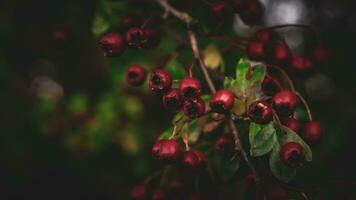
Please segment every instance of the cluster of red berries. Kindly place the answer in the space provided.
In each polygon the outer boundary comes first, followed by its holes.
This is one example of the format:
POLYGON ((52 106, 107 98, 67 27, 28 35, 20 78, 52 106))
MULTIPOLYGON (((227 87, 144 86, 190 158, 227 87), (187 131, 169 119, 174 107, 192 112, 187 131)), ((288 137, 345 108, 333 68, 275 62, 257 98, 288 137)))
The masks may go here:
POLYGON ((125 52, 127 46, 136 49, 151 49, 157 46, 161 38, 161 33, 160 28, 156 26, 161 23, 157 22, 160 18, 152 16, 145 21, 139 20, 137 16, 128 15, 123 18, 122 25, 126 32, 124 35, 117 33, 113 32, 105 34, 99 41, 99 45, 103 51, 105 56, 110 57, 114 57, 119 56, 125 52), (141 26, 139 25, 141 22, 141 26))
POLYGON ((317 65, 323 64, 328 57, 329 54, 327 49, 322 46, 316 46, 312 51, 310 56, 305 56, 293 55, 290 49, 283 39, 279 38, 275 31, 269 29, 265 29, 257 32, 253 38, 250 41, 247 47, 247 54, 250 59, 285 68, 291 72, 302 76, 306 76, 313 73, 317 65))
POLYGON ((257 0, 224 0, 211 4, 212 15, 218 20, 220 20, 226 17, 228 13, 237 13, 243 21, 245 24, 252 25, 256 25, 260 23, 262 18, 263 12, 263 7, 261 3, 257 0))

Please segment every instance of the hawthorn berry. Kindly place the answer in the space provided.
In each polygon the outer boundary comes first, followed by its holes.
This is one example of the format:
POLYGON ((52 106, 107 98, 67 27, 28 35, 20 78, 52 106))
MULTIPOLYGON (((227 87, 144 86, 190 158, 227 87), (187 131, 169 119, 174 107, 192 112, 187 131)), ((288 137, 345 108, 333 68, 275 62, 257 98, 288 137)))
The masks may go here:
POLYGON ((166 109, 171 109, 169 110, 177 111, 181 109, 183 102, 181 94, 179 90, 175 88, 174 88, 170 90, 165 94, 164 93, 163 99, 163 103, 166 109))
POLYGON ((279 65, 279 66, 287 64, 290 59, 291 55, 290 49, 286 43, 281 41, 279 41, 274 43, 271 46, 271 54, 273 55, 268 56, 271 63, 279 65))
POLYGON ((304 150, 302 146, 298 143, 294 142, 288 142, 282 146, 279 153, 281 161, 287 166, 293 168, 295 168, 301 166, 303 163, 305 158, 304 154, 304 150))
POLYGON ((231 91, 224 89, 223 90, 217 91, 212 97, 210 102, 210 106, 213 112, 219 113, 222 114, 227 112, 232 109, 232 108, 234 104, 234 95, 231 91))
POLYGON ((302 138, 308 143, 310 144, 314 144, 318 142, 321 138, 323 134, 323 130, 321 125, 319 122, 312 120, 313 121, 306 122, 303 127, 301 133, 302 138))
POLYGON ((147 36, 144 30, 138 27, 132 27, 127 31, 125 35, 125 39, 127 43, 127 45, 131 47, 137 49, 139 49, 143 48, 146 44, 148 40, 147 36))
POLYGON ((100 48, 103 50, 104 54, 104 56, 111 57, 119 56, 120 55, 124 52, 126 48, 126 44, 124 39, 120 34, 116 33, 109 33, 105 35, 100 39, 99 44, 100 48))
POLYGON ((227 17, 230 10, 229 9, 228 5, 223 1, 218 1, 218 2, 211 4, 211 8, 212 14, 216 20, 221 20, 227 17))
POLYGON ((196 79, 191 77, 189 77, 182 80, 181 81, 179 87, 179 89, 184 99, 193 99, 199 97, 201 93, 201 88, 202 88, 199 80, 196 79))
POLYGON ((301 127, 301 125, 299 121, 293 117, 288 117, 290 118, 283 119, 281 123, 285 126, 297 133, 298 133, 301 127))
POLYGON ((283 81, 277 76, 268 74, 268 75, 265 76, 261 86, 261 89, 264 94, 268 96, 272 96, 278 92, 282 90, 283 90, 283 81))
POLYGON ((153 146, 151 151, 153 156, 157 159, 170 164, 171 163, 173 163, 179 160, 181 156, 182 153, 180 145, 177 140, 171 139, 167 140, 164 139, 156 141, 156 142, 153 146))
POLYGON ((130 85, 134 86, 138 86, 143 84, 146 79, 147 73, 145 69, 139 65, 132 65, 127 69, 126 74, 126 80, 130 85))
POLYGON ((259 40, 254 39, 250 41, 247 47, 247 54, 250 59, 257 61, 261 61, 265 60, 266 56, 266 49, 268 49, 268 44, 259 40))
POLYGON ((144 200, 148 198, 148 189, 147 185, 143 183, 141 183, 134 185, 134 186, 131 192, 131 199, 136 200, 144 200))
POLYGON ((283 118, 291 116, 294 112, 297 105, 298 101, 297 97, 295 93, 287 90, 283 90, 275 94, 272 99, 273 104, 272 102, 274 108, 279 116, 283 118))
POLYGON ((166 195, 165 191, 161 188, 157 188, 159 189, 154 190, 152 194, 152 198, 150 199, 155 200, 165 200, 167 198, 166 195))
POLYGON ((200 98, 196 98, 198 99, 190 99, 186 100, 183 104, 183 111, 185 115, 191 119, 193 119, 197 118, 201 116, 205 113, 205 109, 206 109, 204 101, 200 98))
POLYGON ((146 34, 147 39, 146 43, 143 44, 143 47, 146 49, 151 49, 157 47, 161 39, 161 34, 160 30, 159 30, 155 28, 145 28, 144 30, 145 36, 146 34))
POLYGON ((163 94, 169 90, 171 89, 172 83, 172 78, 171 74, 167 70, 161 69, 156 69, 152 74, 149 81, 149 86, 153 92, 159 94, 163 94))
POLYGON ((262 4, 257 0, 248 0, 246 4, 244 9, 241 11, 240 16, 240 17, 245 24, 252 26, 252 25, 256 25, 260 23, 262 18, 263 10, 262 4))
POLYGON ((187 167, 189 169, 196 170, 201 168, 205 166, 207 161, 206 160, 204 153, 200 152, 202 151, 194 150, 188 150, 190 151, 185 151, 182 156, 182 162, 183 166, 187 167))
POLYGON ((298 56, 292 56, 290 60, 290 67, 292 71, 299 74, 300 75, 309 75, 314 69, 314 65, 311 59, 306 57, 298 56))
POLYGON ((249 107, 247 113, 247 114, 251 120, 252 121, 258 124, 266 124, 272 120, 273 114, 272 108, 268 102, 264 100, 260 100, 253 102, 249 107))
POLYGON ((217 152, 222 155, 227 156, 231 155, 234 151, 234 144, 232 138, 224 135, 225 136, 221 136, 217 139, 215 147, 217 152))

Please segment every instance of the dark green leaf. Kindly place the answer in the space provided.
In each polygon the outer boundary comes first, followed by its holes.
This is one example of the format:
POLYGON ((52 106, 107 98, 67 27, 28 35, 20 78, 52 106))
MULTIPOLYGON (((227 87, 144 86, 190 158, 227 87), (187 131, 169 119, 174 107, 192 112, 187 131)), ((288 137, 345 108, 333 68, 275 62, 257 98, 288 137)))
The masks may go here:
POLYGON ((186 75, 186 73, 182 64, 175 59, 174 59, 166 65, 166 69, 171 72, 172 75, 174 80, 183 79, 186 75))
POLYGON ((289 142, 296 142, 300 144, 303 147, 306 160, 310 162, 311 160, 312 162, 312 151, 308 144, 304 142, 302 138, 296 133, 292 130, 286 127, 284 127, 284 129, 286 133, 286 135, 284 134, 281 135, 284 137, 284 141, 289 142))
POLYGON ((236 67, 236 74, 235 85, 238 87, 240 95, 243 96, 245 96, 246 90, 248 87, 247 75, 250 68, 250 63, 243 59, 240 59, 240 60, 236 67))
POLYGON ((275 145, 270 155, 269 162, 270 168, 272 172, 273 175, 280 180, 284 182, 288 182, 293 179, 293 178, 296 174, 296 169, 294 168, 287 167, 280 159, 279 155, 280 145, 277 143, 275 143, 275 145))
POLYGON ((253 123, 250 124, 249 138, 251 147, 250 152, 251 156, 257 157, 266 154, 271 151, 277 141, 276 131, 274 126, 272 122, 267 125, 260 125, 253 123))
POLYGON ((221 156, 217 155, 219 160, 218 165, 219 173, 222 179, 223 180, 225 181, 231 178, 235 175, 239 168, 240 164, 240 160, 238 156, 236 155, 231 158, 224 158, 221 156))
POLYGON ((169 128, 162 132, 158 138, 159 139, 169 139, 172 134, 173 130, 173 127, 169 127, 169 128))

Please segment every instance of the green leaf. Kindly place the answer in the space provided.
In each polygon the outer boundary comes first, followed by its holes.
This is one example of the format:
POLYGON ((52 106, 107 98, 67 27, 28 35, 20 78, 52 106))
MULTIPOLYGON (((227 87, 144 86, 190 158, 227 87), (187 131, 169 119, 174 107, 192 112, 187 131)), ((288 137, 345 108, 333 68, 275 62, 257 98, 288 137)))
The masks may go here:
POLYGON ((297 169, 288 167, 281 161, 279 156, 280 146, 278 143, 275 143, 275 145, 270 155, 269 162, 270 168, 272 172, 273 175, 280 180, 284 182, 288 182, 293 179, 296 174, 296 170, 297 169))
POLYGON ((218 167, 219 173, 222 179, 223 180, 225 181, 231 178, 235 175, 239 168, 240 164, 240 160, 238 156, 236 155, 235 155, 231 158, 225 158, 221 156, 217 155, 218 161, 218 167))
POLYGON ((159 139, 169 139, 172 134, 173 130, 173 127, 169 127, 169 128, 162 132, 158 138, 159 139))
POLYGON ((205 104, 209 104, 209 103, 211 99, 211 95, 202 95, 201 98, 204 102, 205 104))
POLYGON ((189 127, 189 135, 188 140, 189 144, 193 144, 197 142, 200 136, 201 132, 200 127, 198 125, 197 120, 194 120, 188 124, 190 125, 186 127, 189 127))
POLYGON ((166 65, 166 69, 171 72, 172 75, 174 80, 176 80, 183 79, 186 75, 186 73, 182 64, 175 59, 174 59, 166 65))
POLYGON ((251 147, 250 152, 251 156, 257 157, 260 156, 264 155, 271 151, 274 146, 277 142, 276 130, 272 122, 267 125, 260 125, 253 123, 250 124, 249 138, 251 147))
POLYGON ((96 15, 94 19, 93 25, 92 27, 92 31, 95 36, 99 36, 106 32, 109 28, 110 26, 110 22, 105 19, 102 15, 96 15))
POLYGON ((224 88, 229 88, 232 84, 234 80, 233 78, 229 77, 225 77, 224 82, 224 88))
POLYGON ((292 130, 286 127, 283 127, 286 133, 287 134, 282 134, 283 138, 284 138, 283 141, 288 142, 294 142, 298 143, 303 147, 305 156, 305 159, 310 162, 311 160, 312 162, 312 151, 308 144, 304 142, 302 138, 296 133, 292 130))
POLYGON ((254 70, 249 82, 250 86, 253 86, 254 85, 262 82, 265 76, 266 72, 266 67, 262 65, 261 65, 254 67, 254 70))
POLYGON ((244 96, 246 92, 246 88, 248 87, 248 82, 246 77, 250 67, 250 63, 243 59, 240 59, 240 60, 236 67, 236 73, 235 84, 239 89, 241 91, 237 91, 239 92, 241 96, 244 96))

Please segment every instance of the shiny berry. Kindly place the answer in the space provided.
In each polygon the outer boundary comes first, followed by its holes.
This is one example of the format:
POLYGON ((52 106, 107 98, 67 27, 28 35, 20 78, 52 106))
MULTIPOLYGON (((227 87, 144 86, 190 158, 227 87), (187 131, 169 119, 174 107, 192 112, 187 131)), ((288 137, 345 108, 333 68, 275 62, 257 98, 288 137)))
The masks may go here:
POLYGON ((144 32, 147 38, 147 42, 142 46, 146 49, 151 49, 157 47, 161 39, 161 31, 159 29, 153 28, 146 28, 145 27, 144 32))
POLYGON ((295 132, 298 133, 301 127, 301 125, 299 121, 293 117, 288 117, 290 118, 287 118, 283 120, 282 119, 282 124, 295 132))
POLYGON ((205 108, 206 110, 205 104, 203 100, 199 98, 195 99, 189 99, 184 102, 183 107, 183 111, 185 115, 191 119, 193 119, 197 118, 201 116, 205 113, 205 108))
POLYGON ((150 199, 155 200, 163 200, 167 199, 167 197, 165 191, 161 188, 157 188, 159 189, 154 190, 152 194, 152 198, 150 199))
POLYGON ((302 165, 304 161, 304 150, 302 146, 298 143, 294 142, 290 142, 285 144, 281 147, 279 154, 280 154, 280 158, 283 163, 289 167, 294 168, 298 167, 302 165))
POLYGON ((210 106, 213 112, 220 113, 222 114, 227 112, 232 109, 232 108, 234 104, 234 95, 231 91, 224 89, 223 90, 217 91, 212 97, 210 102, 210 106))
POLYGON ((217 139, 215 147, 217 152, 222 155, 227 156, 232 154, 234 150, 234 143, 231 137, 225 136, 221 136, 217 139))
POLYGON ((104 56, 111 57, 119 56, 120 55, 124 52, 126 48, 126 44, 124 39, 120 34, 114 33, 109 33, 105 35, 100 39, 99 44, 100 47, 103 51, 104 52, 104 56))
POLYGON ((227 17, 230 11, 230 10, 227 4, 223 1, 218 1, 218 2, 211 4, 212 15, 213 15, 216 20, 222 20, 227 17))
POLYGON ((205 155, 201 152, 197 150, 191 150, 184 152, 182 158, 182 164, 189 169, 195 170, 199 169, 204 166, 205 166, 207 161, 206 160, 205 155))
POLYGON ((314 144, 318 142, 321 138, 323 134, 323 130, 321 124, 318 122, 313 120, 313 121, 306 122, 303 127, 301 133, 301 137, 302 135, 303 140, 310 144, 314 144))
POLYGON ((264 42, 257 40, 251 40, 248 45, 247 48, 247 54, 250 59, 257 61, 264 61, 264 60, 266 57, 266 49, 268 48, 268 44, 267 44, 264 42))
POLYGON ((313 64, 312 60, 306 57, 298 56, 292 56, 290 62, 290 66, 291 70, 299 75, 309 75, 312 71, 313 73, 314 68, 314 64, 313 64))
POLYGON ((247 114, 251 120, 252 121, 258 124, 266 124, 271 121, 273 116, 273 112, 271 107, 267 101, 263 100, 258 100, 250 105, 248 109, 247 114))
POLYGON ((275 109, 277 113, 280 117, 285 118, 291 116, 294 112, 296 108, 298 101, 297 97, 295 93, 287 90, 283 90, 285 91, 281 91, 274 95, 272 99, 274 109, 275 109))
POLYGON ((144 200, 148 198, 148 188, 146 184, 142 183, 138 184, 136 184, 133 188, 131 192, 131 199, 136 200, 144 200))
POLYGON ((136 27, 132 27, 126 32, 125 37, 128 46, 129 46, 133 48, 138 49, 143 48, 146 43, 147 43, 148 39, 146 34, 144 30, 140 28, 136 27))
POLYGON ((243 22, 248 25, 253 26, 251 25, 256 25, 260 23, 262 18, 263 10, 262 4, 257 0, 249 0, 246 5, 246 6, 240 14, 240 16, 243 22))
POLYGON ((130 85, 134 86, 138 86, 143 84, 146 79, 147 74, 146 70, 142 67, 138 65, 132 65, 127 69, 126 74, 126 80, 130 85))
POLYGON ((191 77, 189 77, 182 80, 181 81, 179 87, 179 89, 184 99, 191 99, 199 97, 201 93, 201 88, 202 88, 199 80, 196 79, 191 77))
POLYGON ((180 145, 177 141, 178 140, 171 139, 169 140, 158 140, 153 146, 151 151, 153 156, 157 159, 167 163, 172 163, 178 161, 182 153, 180 145))
POLYGON ((165 107, 166 108, 175 111, 179 111, 181 109, 183 102, 183 100, 180 91, 177 89, 174 88, 170 90, 163 96, 163 103, 165 107))
POLYGON ((278 76, 272 75, 266 75, 264 79, 261 86, 261 89, 264 94, 268 96, 272 96, 278 92, 282 90, 283 90, 283 81, 278 76))
POLYGON ((277 65, 283 65, 287 64, 290 59, 291 55, 290 49, 289 49, 288 45, 284 42, 279 41, 279 42, 274 43, 271 48, 271 54, 269 57, 270 62, 277 65))
POLYGON ((156 69, 152 74, 149 81, 149 86, 151 90, 155 93, 160 94, 162 94, 166 92, 171 89, 172 83, 172 78, 171 74, 167 70, 161 69, 156 69))

